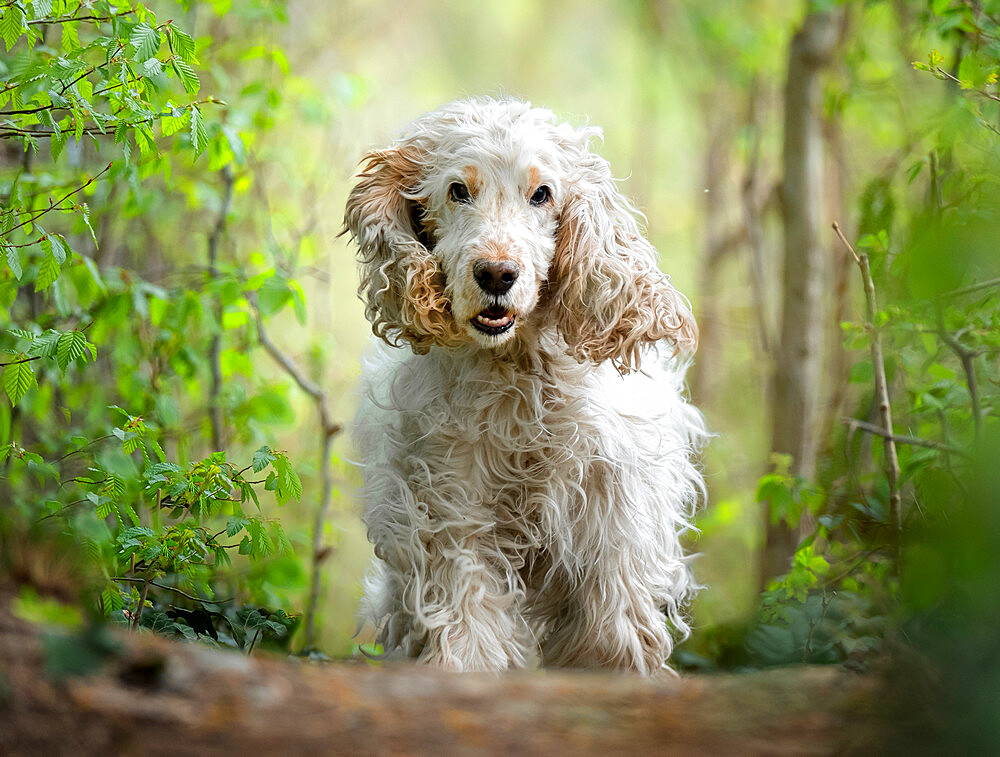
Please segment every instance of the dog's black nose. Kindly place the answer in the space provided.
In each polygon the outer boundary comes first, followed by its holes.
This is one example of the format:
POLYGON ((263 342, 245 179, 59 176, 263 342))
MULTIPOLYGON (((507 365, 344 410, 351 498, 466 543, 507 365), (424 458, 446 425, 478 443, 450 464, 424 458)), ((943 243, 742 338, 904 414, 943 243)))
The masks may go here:
POLYGON ((474 263, 473 272, 474 278, 482 289, 488 293, 495 295, 502 295, 509 290, 517 279, 520 272, 518 266, 510 261, 497 261, 481 260, 474 263))

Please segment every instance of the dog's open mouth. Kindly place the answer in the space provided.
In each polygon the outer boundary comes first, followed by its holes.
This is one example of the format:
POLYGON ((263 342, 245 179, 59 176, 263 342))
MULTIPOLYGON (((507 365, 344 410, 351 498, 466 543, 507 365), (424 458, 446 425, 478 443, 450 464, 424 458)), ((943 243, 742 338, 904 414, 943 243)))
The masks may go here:
POLYGON ((490 335, 498 335, 507 331, 513 326, 515 319, 515 313, 499 305, 493 305, 479 312, 471 321, 474 328, 483 333, 490 335))

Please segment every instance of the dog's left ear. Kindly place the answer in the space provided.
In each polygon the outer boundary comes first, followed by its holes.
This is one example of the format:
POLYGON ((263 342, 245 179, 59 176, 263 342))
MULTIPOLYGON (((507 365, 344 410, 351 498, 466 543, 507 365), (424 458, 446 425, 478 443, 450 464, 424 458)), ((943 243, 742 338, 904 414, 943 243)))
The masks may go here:
POLYGON ((669 283, 669 278, 658 269, 656 251, 640 232, 635 210, 617 189, 607 162, 584 147, 585 155, 575 165, 576 170, 559 221, 555 254, 550 272, 554 316, 572 355, 581 362, 601 363, 609 359, 622 374, 638 369, 643 347, 667 338, 680 350, 693 352, 697 344, 697 327, 685 298, 669 283))

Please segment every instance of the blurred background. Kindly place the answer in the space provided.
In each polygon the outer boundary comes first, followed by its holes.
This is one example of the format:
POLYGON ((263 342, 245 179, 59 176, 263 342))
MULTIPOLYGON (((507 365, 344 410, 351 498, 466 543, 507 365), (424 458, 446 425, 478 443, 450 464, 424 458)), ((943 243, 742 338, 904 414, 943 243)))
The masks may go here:
MULTIPOLYGON (((703 460, 710 494, 691 545, 704 590, 693 608, 695 635, 676 652, 675 665, 696 670, 803 662, 839 662, 863 669, 893 645, 935 626, 935 613, 976 582, 992 585, 991 518, 959 517, 979 486, 972 460, 995 449, 1000 338, 998 218, 1000 3, 978 0, 526 2, 212 2, 136 6, 29 3, 4 10, 5 121, 2 190, 8 267, 0 284, 7 402, 0 411, 4 552, 23 615, 45 617, 50 595, 132 625, 252 650, 254 641, 319 656, 347 657, 370 638, 356 634, 360 583, 370 552, 361 523, 348 426, 357 402, 359 357, 371 338, 356 291, 353 250, 338 232, 357 162, 369 148, 384 146, 416 116, 455 98, 477 95, 524 98, 577 125, 598 124, 606 137, 599 148, 645 216, 663 268, 691 299, 703 333, 690 391, 716 435, 703 460), (107 172, 45 218, 15 225, 103 170, 107 172), (952 531, 967 523, 983 549, 954 569, 969 543, 952 531), (863 270, 877 300, 866 300, 863 270)), ((946 619, 994 618, 971 605, 950 608, 946 619)))

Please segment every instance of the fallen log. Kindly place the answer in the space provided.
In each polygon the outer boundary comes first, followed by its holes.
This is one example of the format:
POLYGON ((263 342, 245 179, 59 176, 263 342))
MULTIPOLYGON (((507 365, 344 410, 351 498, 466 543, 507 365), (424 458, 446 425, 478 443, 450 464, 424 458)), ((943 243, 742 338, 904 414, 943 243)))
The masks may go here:
POLYGON ((79 643, 92 646, 91 672, 83 676, 56 674, 52 657, 60 655, 58 637, 45 638, 40 628, 12 616, 6 602, 0 602, 0 753, 14 755, 71 754, 480 754, 575 755, 598 754, 825 755, 867 751, 880 737, 877 678, 832 667, 794 667, 754 673, 687 676, 657 681, 600 672, 528 671, 501 676, 451 674, 410 664, 315 664, 245 655, 139 634, 99 634, 99 641, 79 643))

